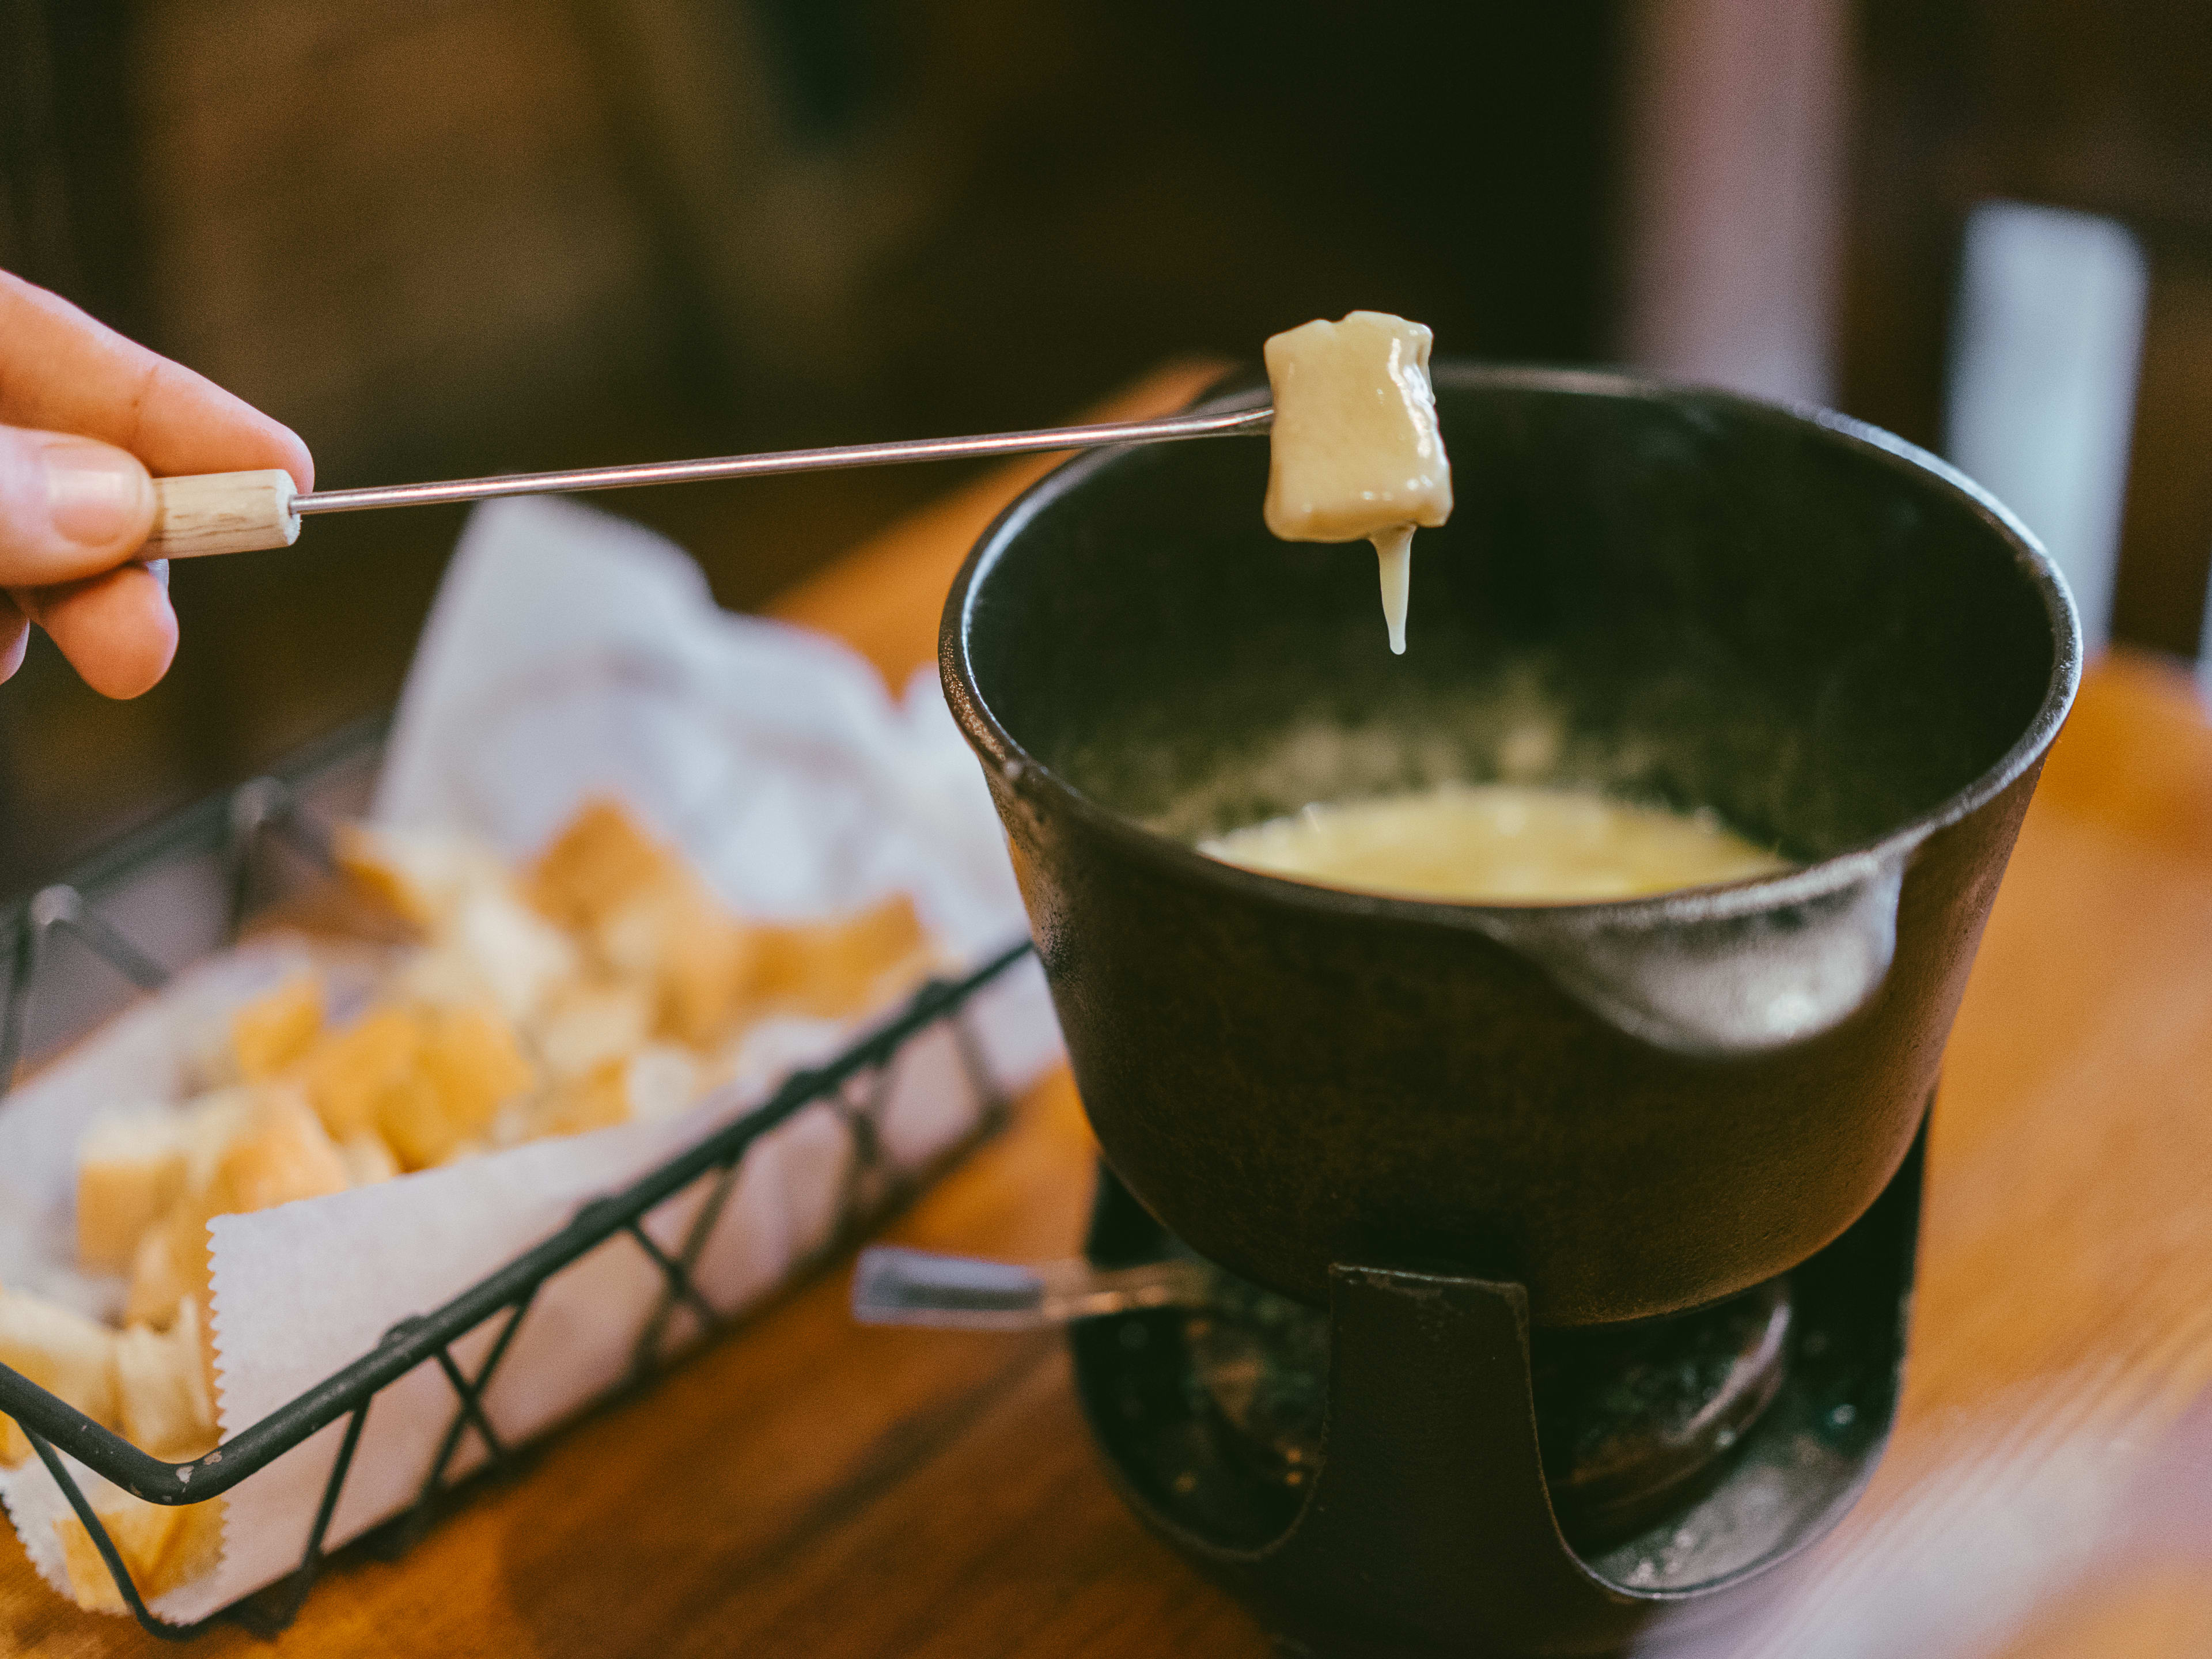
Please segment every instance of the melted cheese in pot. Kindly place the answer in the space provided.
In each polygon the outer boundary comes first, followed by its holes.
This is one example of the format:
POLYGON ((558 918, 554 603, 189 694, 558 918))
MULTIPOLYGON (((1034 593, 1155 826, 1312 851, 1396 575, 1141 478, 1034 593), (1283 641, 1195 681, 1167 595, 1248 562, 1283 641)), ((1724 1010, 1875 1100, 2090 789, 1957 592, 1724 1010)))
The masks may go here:
POLYGON ((1559 903, 1615 900, 1749 878, 1790 869, 1790 862, 1735 835, 1708 813, 1689 814, 1620 801, 1594 791, 1503 785, 1446 785, 1431 790, 1334 805, 1319 805, 1201 842, 1200 850, 1225 862, 1319 885, 1395 896, 1468 902, 1559 903))

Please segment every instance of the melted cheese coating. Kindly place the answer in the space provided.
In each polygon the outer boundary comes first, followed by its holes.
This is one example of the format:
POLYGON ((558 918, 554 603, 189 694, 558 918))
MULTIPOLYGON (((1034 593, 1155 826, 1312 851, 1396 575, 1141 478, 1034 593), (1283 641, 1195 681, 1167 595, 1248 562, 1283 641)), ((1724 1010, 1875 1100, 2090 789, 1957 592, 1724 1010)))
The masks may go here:
POLYGON ((1270 531, 1282 539, 1332 543, 1370 539, 1376 550, 1392 651, 1403 653, 1413 530, 1444 524, 1453 508, 1450 470, 1437 425, 1428 368, 1433 336, 1427 327, 1386 313, 1353 311, 1337 324, 1318 319, 1269 338, 1264 349, 1275 408, 1265 515, 1270 531))
POLYGON ((1555 903, 1615 900, 1749 878, 1789 870, 1791 863, 1729 831, 1709 813, 1689 814, 1617 800, 1598 793, 1532 785, 1454 786, 1335 805, 1322 804, 1202 842, 1199 849, 1225 862, 1322 886, 1404 896, 1472 902, 1555 903))

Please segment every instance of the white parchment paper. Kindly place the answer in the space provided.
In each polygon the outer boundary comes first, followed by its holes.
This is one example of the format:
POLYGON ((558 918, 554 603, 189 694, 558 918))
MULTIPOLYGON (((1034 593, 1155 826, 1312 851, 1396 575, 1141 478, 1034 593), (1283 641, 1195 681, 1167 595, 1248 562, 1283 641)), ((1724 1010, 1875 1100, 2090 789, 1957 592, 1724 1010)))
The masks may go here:
MULTIPOLYGON (((819 635, 719 611, 690 559, 636 526, 562 501, 531 499, 486 504, 472 516, 418 649, 386 757, 373 817, 391 825, 471 830, 517 859, 541 846, 587 794, 613 793, 688 854, 728 904, 743 914, 781 917, 837 914, 902 890, 951 959, 975 962, 1022 935, 1025 924, 988 793, 928 672, 894 702, 868 665, 819 635)), ((834 1053, 858 1028, 787 1019, 759 1029, 744 1057, 749 1083, 678 1117, 522 1146, 331 1196, 216 1220, 211 1228, 221 1428, 233 1435, 364 1352, 397 1321, 430 1310, 563 1224, 586 1200, 621 1185, 736 1115, 795 1066, 834 1053)), ((102 1109, 184 1097, 223 1014, 313 958, 341 981, 368 971, 361 953, 278 939, 228 953, 183 975, 14 1096, 0 1113, 0 1278, 101 1311, 114 1291, 70 1266, 75 1146, 102 1109)), ((701 1259, 700 1288, 724 1310, 755 1303, 806 1263, 870 1196, 855 1160, 855 1100, 812 1106, 753 1146, 701 1259)), ((627 1377, 663 1285, 641 1250, 620 1237, 566 1269, 539 1293, 484 1399, 495 1432, 513 1445, 556 1424, 627 1377)), ((230 1492, 222 1567, 156 1604, 172 1620, 200 1618, 295 1568, 343 1430, 336 1424, 230 1492)), ((428 1364, 377 1397, 327 1541, 335 1546, 392 1515, 416 1498, 457 1404, 442 1372, 428 1364)), ((984 1104, 951 1030, 940 1026, 907 1047, 868 1127, 888 1174, 916 1172, 977 1127, 984 1104)), ((1058 1058, 1058 1033, 1033 961, 977 998, 969 1026, 995 1091, 1019 1090, 1058 1058)), ((58 1487, 35 1462, 0 1476, 0 1493, 42 1575, 62 1584, 53 1521, 68 1511, 58 1487)), ((649 1224, 664 1248, 675 1248, 697 1212, 697 1194, 672 1202, 649 1224)), ((496 1320, 458 1350, 471 1374, 498 1332, 496 1320)), ((482 1461, 474 1433, 464 1436, 453 1468, 482 1461)), ((694 1334, 680 1315, 662 1333, 665 1348, 694 1334)))

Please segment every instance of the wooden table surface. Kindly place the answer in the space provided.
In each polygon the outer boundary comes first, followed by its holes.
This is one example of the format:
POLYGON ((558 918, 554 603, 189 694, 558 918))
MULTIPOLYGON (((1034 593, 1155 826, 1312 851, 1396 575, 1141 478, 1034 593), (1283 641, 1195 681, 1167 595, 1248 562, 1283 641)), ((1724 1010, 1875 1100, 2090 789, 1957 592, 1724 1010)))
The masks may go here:
MULTIPOLYGON (((2171 665, 2120 656, 2093 670, 2027 819, 1953 1038, 1931 1139, 1922 1262, 1907 1386, 1893 1445, 1868 1497, 1718 1652, 2166 1656, 2212 1652, 2212 1494, 2140 1486, 2212 1442, 2192 1404, 2212 1383, 2212 729, 2185 674, 2171 665)), ((342 1556, 277 1648, 315 1655, 836 1656, 1261 1656, 1268 1644, 1240 1611, 1140 1529, 1109 1489, 1082 1428, 1060 1340, 861 1329, 846 1317, 844 1274, 833 1272, 686 1364, 647 1394, 599 1413, 552 1438, 520 1480, 483 1486, 398 1564, 342 1556)), ((1091 1188, 1091 1140, 1064 1074, 1025 1100, 1012 1127, 936 1188, 892 1230, 904 1243, 1018 1258, 1064 1255, 1077 1247, 1091 1188)), ((787 599, 781 613, 849 639, 896 682, 933 658, 939 601, 963 551, 1000 503, 1043 463, 1015 465, 876 540, 787 599)), ((127 1622, 78 1613, 41 1586, 11 1541, 0 1545, 0 1654, 82 1656, 161 1650, 127 1622)), ((1207 374, 1194 365, 1164 372, 1112 407, 1119 414, 1172 407, 1207 374)), ((211 1657, 261 1645, 228 1629, 197 1644, 211 1657)))

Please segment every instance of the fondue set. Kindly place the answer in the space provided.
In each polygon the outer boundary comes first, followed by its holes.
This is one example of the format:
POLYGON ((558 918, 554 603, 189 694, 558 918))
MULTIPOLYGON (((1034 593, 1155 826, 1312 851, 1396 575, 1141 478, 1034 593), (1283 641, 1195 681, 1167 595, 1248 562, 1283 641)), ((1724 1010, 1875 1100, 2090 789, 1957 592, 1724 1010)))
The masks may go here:
MULTIPOLYGON (((2075 612, 2052 565, 2004 508, 1930 456, 1844 418, 1610 375, 1439 363, 1432 375, 1456 507, 1419 538, 1413 647, 1401 657, 1375 639, 1372 570, 1337 549, 1272 539, 1255 510, 1268 482, 1258 446, 1205 443, 1091 452, 1049 475, 985 534, 950 595, 940 644, 945 689, 994 795, 1103 1165, 1085 1249, 1097 1269, 1186 1289, 1072 1325, 1076 1386, 1110 1475, 1144 1522, 1245 1601, 1290 1652, 1536 1655, 1615 1652, 1662 1611, 1691 1626, 1834 1524, 1868 1479, 1887 1437, 1905 1358, 1927 1118, 1946 1037, 2015 832, 2080 673, 2075 612), (1322 801, 1538 784, 1709 815, 1779 856, 1728 884, 1580 903, 1473 902, 1317 884, 1209 856, 1199 844, 1322 801)), ((1264 407, 1256 383, 1224 388, 1200 414, 1264 407)))
MULTIPOLYGON (((1075 1388, 1109 1475, 1144 1523, 1249 1605, 1284 1652, 1357 1656, 1593 1656, 1715 1626, 1846 1511, 1882 1455, 1906 1362, 1927 1129, 1946 1041, 2022 816, 2081 676, 2080 626, 2053 565, 2006 509, 1937 459, 1850 419, 1611 374, 1430 362, 1428 330, 1361 311, 1271 339, 1266 380, 1233 381, 1173 419, 298 494, 282 471, 161 479, 149 558, 290 545, 305 514, 1083 446, 999 517, 954 582, 939 635, 943 688, 994 799, 1101 1163, 1082 1260, 1036 1268, 872 1250, 854 1276, 860 1317, 940 1325, 1068 1322, 1075 1388)), ((320 1399, 312 1433, 432 1356, 492 1316, 609 1234, 588 1214, 202 1462, 210 1465, 320 1399)), ((174 1510, 195 1465, 161 1463, 1 1367, 46 1468, 66 1486, 63 1430, 100 1436, 174 1510)), ((624 1225, 684 1290, 684 1273, 639 1228, 645 1209, 715 1167, 728 1187, 750 1143, 735 1125, 628 1188, 624 1225)), ((953 1006, 940 988, 860 1047, 775 1097, 793 1113, 953 1006)), ((70 1486, 76 1520, 121 1586, 135 1583, 89 1501, 70 1486)), ((305 1559, 310 1577, 354 1451, 346 1439, 305 1559)), ((82 1368, 112 1395, 112 1358, 82 1368)))

